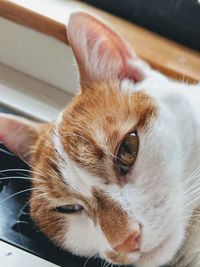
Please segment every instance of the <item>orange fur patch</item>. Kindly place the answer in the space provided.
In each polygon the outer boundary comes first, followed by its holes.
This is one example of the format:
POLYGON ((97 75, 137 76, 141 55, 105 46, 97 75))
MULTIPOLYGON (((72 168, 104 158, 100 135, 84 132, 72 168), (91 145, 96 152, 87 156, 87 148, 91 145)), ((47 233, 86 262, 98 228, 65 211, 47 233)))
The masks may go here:
POLYGON ((104 179, 104 182, 109 183, 119 181, 113 168, 109 168, 114 164, 106 164, 113 162, 115 155, 116 149, 123 139, 126 134, 136 129, 143 131, 147 130, 153 118, 155 118, 157 113, 157 108, 153 99, 144 91, 138 91, 131 94, 125 93, 115 84, 103 84, 97 85, 96 83, 74 99, 70 105, 65 110, 62 122, 59 129, 62 144, 67 155, 82 168, 94 175, 104 179))
POLYGON ((118 203, 111 199, 107 196, 101 191, 94 190, 94 194, 96 199, 98 199, 98 206, 97 215, 100 226, 110 244, 111 244, 113 248, 125 240, 127 236, 127 233, 129 233, 129 224, 128 217, 125 211, 120 207, 118 203))

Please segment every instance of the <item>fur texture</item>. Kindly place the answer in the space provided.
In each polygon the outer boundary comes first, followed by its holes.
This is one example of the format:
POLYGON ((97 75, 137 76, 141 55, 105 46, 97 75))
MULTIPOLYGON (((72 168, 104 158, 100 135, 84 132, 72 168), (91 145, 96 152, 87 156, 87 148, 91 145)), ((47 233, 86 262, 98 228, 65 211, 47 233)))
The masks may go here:
POLYGON ((79 12, 71 16, 68 27, 68 36, 79 67, 81 91, 61 113, 57 121, 47 125, 40 125, 29 123, 18 118, 15 119, 0 115, 0 127, 1 139, 10 149, 23 156, 25 145, 33 170, 31 205, 31 215, 42 231, 59 246, 75 254, 85 256, 98 255, 111 263, 124 264, 134 264, 139 267, 158 267, 169 262, 174 267, 196 267, 200 265, 199 254, 200 229, 199 210, 200 202, 199 187, 200 119, 200 86, 181 83, 171 80, 151 68, 134 54, 121 38, 105 25, 89 15, 79 12), (121 176, 116 171, 115 160, 117 148, 126 135, 136 129, 139 139, 139 151, 135 162, 128 174, 121 176), (79 204, 85 208, 81 212, 70 214, 60 213, 54 208, 71 204, 79 204), (23 154, 20 153, 20 145, 13 148, 10 134, 11 124, 13 133, 17 132, 17 143, 23 144, 23 154), (19 135, 20 126, 23 131, 23 135, 19 135), (24 132, 33 134, 24 136, 24 132))

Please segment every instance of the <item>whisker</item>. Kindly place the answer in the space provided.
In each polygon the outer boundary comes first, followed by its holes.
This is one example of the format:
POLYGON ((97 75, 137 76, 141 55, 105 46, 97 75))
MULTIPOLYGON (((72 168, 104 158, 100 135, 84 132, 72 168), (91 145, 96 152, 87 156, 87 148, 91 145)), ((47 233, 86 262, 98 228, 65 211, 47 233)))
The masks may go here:
MULTIPOLYGON (((42 197, 40 196, 47 193, 43 193, 41 194, 31 198, 30 200, 25 203, 25 204, 20 210, 18 217, 18 222, 20 222, 20 217, 24 209, 28 204, 29 206, 29 204, 32 200, 37 198, 40 197, 42 197)), ((20 229, 19 223, 18 225, 18 230, 20 237, 21 240, 24 246, 24 241, 21 234, 20 229)))
POLYGON ((2 148, 0 148, 0 152, 2 152, 8 155, 13 156, 15 157, 16 155, 11 152, 8 151, 2 148))
POLYGON ((188 201, 187 205, 184 206, 184 208, 186 208, 191 205, 195 202, 200 199, 200 195, 196 197, 189 202, 188 201))
POLYGON ((17 195, 27 192, 34 190, 38 190, 38 191, 42 189, 40 188, 27 188, 29 189, 22 190, 11 195, 7 197, 1 201, 0 200, 0 205, 6 201, 7 200, 17 195))
POLYGON ((200 172, 200 166, 198 167, 187 177, 186 176, 184 183, 183 181, 183 185, 184 185, 191 181, 196 175, 196 174, 200 172))
POLYGON ((84 267, 86 267, 87 264, 90 260, 96 253, 92 253, 86 260, 83 266, 84 267))
POLYGON ((0 180, 15 179, 29 180, 33 181, 32 180, 38 181, 45 182, 47 181, 37 179, 37 178, 28 177, 20 176, 9 176, 5 177, 0 177, 0 180))
POLYGON ((9 172, 26 172, 35 174, 46 177, 43 173, 31 170, 23 169, 18 168, 20 169, 13 169, 15 168, 11 169, 8 169, 0 170, 0 173, 9 172))

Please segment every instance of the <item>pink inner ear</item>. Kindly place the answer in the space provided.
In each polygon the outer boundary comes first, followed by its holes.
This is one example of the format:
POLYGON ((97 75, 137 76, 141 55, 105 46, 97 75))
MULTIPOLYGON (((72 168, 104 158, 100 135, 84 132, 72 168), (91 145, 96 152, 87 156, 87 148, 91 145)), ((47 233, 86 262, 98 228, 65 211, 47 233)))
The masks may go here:
POLYGON ((131 61, 138 60, 137 56, 134 53, 119 36, 104 24, 86 13, 78 12, 71 15, 68 26, 68 37, 79 67, 81 79, 81 82, 93 82, 105 80, 121 80, 127 78, 136 82, 142 79, 143 76, 139 69, 138 69, 131 64, 131 61))
POLYGON ((21 158, 25 160, 28 160, 30 155, 30 149, 31 147, 35 142, 37 138, 38 134, 38 124, 16 116, 8 115, 4 114, 0 114, 0 142, 4 144, 8 149, 21 158))

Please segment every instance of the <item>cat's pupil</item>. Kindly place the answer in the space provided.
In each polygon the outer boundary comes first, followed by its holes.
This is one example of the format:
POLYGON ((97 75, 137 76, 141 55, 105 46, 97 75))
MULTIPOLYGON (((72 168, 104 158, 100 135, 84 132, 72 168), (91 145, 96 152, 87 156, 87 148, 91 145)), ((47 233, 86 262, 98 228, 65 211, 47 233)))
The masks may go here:
POLYGON ((122 148, 122 152, 124 153, 121 153, 122 157, 127 158, 127 159, 130 158, 130 159, 135 156, 136 153, 134 148, 133 145, 126 140, 123 145, 122 148))
POLYGON ((136 132, 132 132, 126 136, 125 137, 120 146, 117 153, 116 157, 116 161, 120 169, 120 171, 121 175, 125 175, 127 173, 134 163, 136 159, 138 151, 139 145, 139 140, 136 132))
POLYGON ((56 208, 55 210, 61 213, 73 213, 78 212, 84 209, 83 206, 76 204, 72 205, 67 205, 61 206, 56 208))

